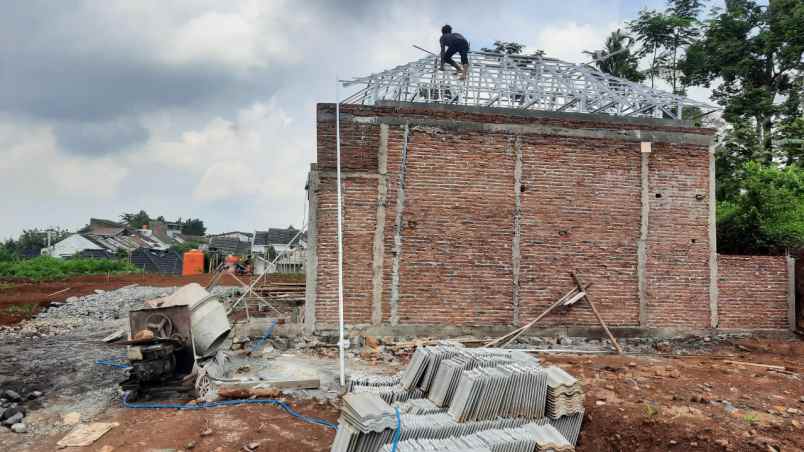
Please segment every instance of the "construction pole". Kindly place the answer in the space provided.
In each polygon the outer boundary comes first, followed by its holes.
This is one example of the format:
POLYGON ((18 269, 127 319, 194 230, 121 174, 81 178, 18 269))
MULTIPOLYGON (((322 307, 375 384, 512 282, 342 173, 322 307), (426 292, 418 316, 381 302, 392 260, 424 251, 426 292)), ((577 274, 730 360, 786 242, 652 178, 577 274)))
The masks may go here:
POLYGON ((339 324, 340 380, 341 388, 345 388, 345 349, 344 326, 344 308, 343 285, 343 248, 342 225, 342 201, 341 178, 341 160, 340 137, 340 105, 337 80, 336 75, 335 95, 336 99, 336 155, 337 167, 336 171, 337 177, 337 232, 338 254, 338 302, 339 324))

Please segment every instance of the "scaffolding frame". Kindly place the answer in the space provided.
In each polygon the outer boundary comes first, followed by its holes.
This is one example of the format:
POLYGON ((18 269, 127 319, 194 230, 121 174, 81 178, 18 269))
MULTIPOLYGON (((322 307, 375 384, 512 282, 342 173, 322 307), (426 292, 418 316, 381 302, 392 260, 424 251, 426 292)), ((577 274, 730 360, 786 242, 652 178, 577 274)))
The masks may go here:
POLYGON ((616 116, 683 119, 685 108, 694 107, 705 112, 718 109, 711 105, 606 74, 586 64, 575 64, 537 55, 528 56, 483 52, 470 52, 470 68, 466 80, 460 80, 449 64, 440 72, 439 56, 431 56, 372 75, 341 81, 345 87, 361 85, 361 89, 345 99, 341 103, 373 105, 380 101, 412 102, 546 111, 607 114, 616 116))

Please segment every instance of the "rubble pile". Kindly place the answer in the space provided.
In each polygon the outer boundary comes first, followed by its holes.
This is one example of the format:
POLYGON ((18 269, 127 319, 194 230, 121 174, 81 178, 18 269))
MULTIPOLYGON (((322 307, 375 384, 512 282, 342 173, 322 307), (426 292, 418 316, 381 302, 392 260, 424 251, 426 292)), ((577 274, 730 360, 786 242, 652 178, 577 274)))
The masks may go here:
MULTIPOLYGON (((70 297, 62 302, 54 302, 46 309, 42 311, 33 318, 14 325, 0 327, 0 339, 11 337, 46 337, 63 335, 73 330, 85 328, 96 328, 100 325, 113 323, 119 321, 121 325, 127 325, 129 311, 143 308, 145 301, 165 297, 176 291, 177 287, 152 287, 133 285, 110 291, 96 290, 96 293, 79 297, 70 297)), ((211 293, 220 293, 230 291, 225 287, 215 287, 211 293)))
POLYGON ((578 381, 561 369, 541 366, 538 359, 522 351, 480 348, 474 349, 441 345, 418 348, 405 369, 396 376, 356 376, 347 384, 351 393, 346 396, 332 452, 391 451, 390 444, 397 435, 398 451, 432 450, 437 451, 535 451, 541 450, 572 451, 577 440, 583 416, 583 390, 578 381), (371 400, 369 413, 382 420, 369 429, 363 421, 354 418, 352 401, 356 394, 371 400), (402 402, 400 393, 408 396, 402 402), (378 428, 383 424, 390 425, 386 428, 378 428))
POLYGON ((15 433, 27 433, 28 428, 23 421, 28 412, 25 406, 26 402, 41 398, 43 394, 39 391, 33 391, 24 397, 15 391, 9 389, 5 390, 0 390, 0 423, 15 433))

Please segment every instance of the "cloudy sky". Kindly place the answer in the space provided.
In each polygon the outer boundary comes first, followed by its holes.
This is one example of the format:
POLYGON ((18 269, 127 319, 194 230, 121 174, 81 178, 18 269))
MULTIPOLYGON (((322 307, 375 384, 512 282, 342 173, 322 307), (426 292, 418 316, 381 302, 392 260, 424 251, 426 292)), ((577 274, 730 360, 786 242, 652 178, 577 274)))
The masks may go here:
POLYGON ((471 1, 456 2, 368 0, 62 0, 0 0, 0 173, 5 203, 0 222, 0 238, 17 235, 24 228, 60 226, 75 229, 87 223, 89 217, 116 218, 122 213, 144 209, 153 216, 202 218, 211 233, 301 224, 305 198, 304 186, 309 165, 315 159, 315 103, 335 100, 335 79, 368 74, 422 57, 411 43, 436 50, 441 24, 450 23, 478 49, 497 39, 522 42, 551 56, 577 62, 586 60, 580 51, 599 48, 606 35, 645 7, 662 8, 663 0, 471 1))

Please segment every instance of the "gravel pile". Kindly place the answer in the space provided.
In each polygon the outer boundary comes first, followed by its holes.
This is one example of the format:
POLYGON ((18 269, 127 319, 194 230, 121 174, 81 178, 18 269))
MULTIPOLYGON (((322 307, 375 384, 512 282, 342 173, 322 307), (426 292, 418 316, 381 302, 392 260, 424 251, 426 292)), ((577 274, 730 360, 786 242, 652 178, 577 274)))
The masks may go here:
MULTIPOLYGON (((128 311, 144 307, 144 301, 160 298, 172 294, 178 287, 163 287, 129 286, 120 289, 109 291, 98 290, 97 293, 79 297, 71 297, 61 302, 52 303, 50 307, 31 319, 12 326, 0 327, 0 339, 12 337, 45 337, 63 335, 76 329, 95 329, 102 325, 128 327, 128 311)), ((221 294, 229 294, 233 289, 225 287, 215 287, 211 292, 221 294)))

